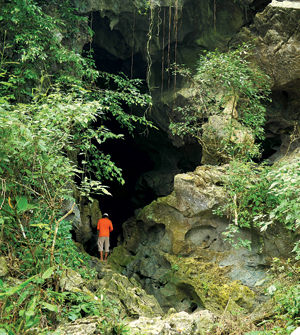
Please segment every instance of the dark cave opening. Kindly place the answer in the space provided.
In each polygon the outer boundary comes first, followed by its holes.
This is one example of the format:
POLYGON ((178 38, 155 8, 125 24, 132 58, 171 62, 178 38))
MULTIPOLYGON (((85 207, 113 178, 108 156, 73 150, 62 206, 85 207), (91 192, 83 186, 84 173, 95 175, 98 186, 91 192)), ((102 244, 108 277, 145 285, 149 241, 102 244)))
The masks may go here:
POLYGON ((93 57, 97 70, 115 74, 122 73, 129 78, 138 78, 144 80, 146 79, 147 69, 147 63, 143 58, 141 52, 133 52, 132 47, 127 44, 124 40, 124 38, 118 30, 110 28, 110 21, 108 17, 101 17, 100 12, 93 12, 92 17, 90 14, 90 25, 94 31, 95 34, 91 43, 86 44, 83 48, 83 52, 87 52, 93 49, 93 57))
MULTIPOLYGON (((105 121, 105 126, 116 134, 124 134, 124 140, 107 140, 98 149, 111 156, 111 160, 115 163, 117 167, 121 168, 125 184, 121 185, 117 180, 104 180, 103 184, 108 186, 113 196, 94 196, 98 201, 102 213, 107 212, 110 216, 115 230, 111 234, 111 249, 118 245, 118 238, 122 237, 122 224, 129 218, 134 215, 134 211, 147 205, 158 197, 170 194, 173 189, 173 178, 175 174, 194 170, 201 160, 201 149, 194 145, 187 145, 183 147, 174 147, 168 136, 164 131, 150 129, 146 136, 141 135, 144 129, 137 127, 133 137, 114 120, 105 121), (160 187, 159 178, 164 179, 164 175, 171 180, 166 187, 160 187), (151 183, 156 184, 152 188, 151 183)), ((132 55, 132 49, 122 39, 120 31, 110 28, 110 21, 106 16, 102 17, 97 11, 90 18, 95 35, 92 42, 84 45, 84 52, 93 49, 93 56, 97 70, 116 74, 123 73, 129 78, 137 78, 144 81, 140 89, 141 93, 148 93, 148 89, 146 84, 147 62, 139 51, 132 55), (123 51, 120 57, 119 50, 115 50, 111 45, 116 45, 123 51)), ((95 239, 97 232, 93 227, 93 239, 87 244, 95 246, 89 249, 89 253, 98 255, 95 239)), ((142 115, 143 111, 135 110, 133 114, 142 115)), ((100 79, 97 85, 103 85, 100 79)))
POLYGON ((262 152, 259 162, 262 162, 267 160, 274 154, 278 151, 280 147, 282 142, 279 137, 274 137, 276 138, 266 138, 263 142, 262 140, 261 146, 262 152))
MULTIPOLYGON (((112 196, 104 195, 93 196, 99 201, 99 205, 102 213, 108 213, 113 224, 114 229, 110 239, 111 249, 117 246, 121 234, 122 237, 122 225, 127 219, 133 215, 135 210, 142 206, 132 200, 135 192, 135 188, 138 178, 144 173, 154 168, 154 165, 149 156, 146 152, 142 150, 133 137, 125 130, 120 128, 117 122, 112 121, 105 125, 111 130, 112 132, 124 134, 124 140, 108 140, 99 147, 100 150, 110 155, 112 160, 116 165, 118 167, 122 169, 122 175, 125 182, 123 186, 118 180, 104 180, 103 184, 108 186, 108 189, 112 196)), ((150 203, 155 198, 155 194, 148 192, 145 196, 144 202, 150 203)), ((96 228, 93 233, 97 233, 96 228)))

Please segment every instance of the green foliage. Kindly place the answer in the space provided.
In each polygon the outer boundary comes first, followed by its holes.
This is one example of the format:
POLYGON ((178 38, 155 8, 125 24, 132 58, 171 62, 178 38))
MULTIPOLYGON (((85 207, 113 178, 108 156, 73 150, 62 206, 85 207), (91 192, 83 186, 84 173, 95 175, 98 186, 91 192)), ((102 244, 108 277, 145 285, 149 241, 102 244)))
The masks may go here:
MULTIPOLYGON (((220 215, 227 215, 232 221, 227 232, 225 234, 228 240, 234 243, 234 237, 238 232, 240 227, 253 228, 262 232, 279 223, 288 230, 295 231, 298 229, 300 223, 298 214, 300 209, 298 201, 299 197, 299 191, 298 186, 300 182, 300 158, 294 158, 292 162, 283 161, 276 164, 271 167, 257 164, 234 161, 229 165, 228 173, 224 177, 223 181, 228 196, 226 204, 223 205, 215 212, 220 215)), ((300 255, 299 242, 296 242, 293 250, 296 254, 296 259, 300 259, 300 255)), ((245 246, 245 241, 240 241, 236 245, 241 245, 245 246)))
POLYGON ((52 267, 45 272, 37 275, 29 279, 14 287, 9 286, 0 280, 0 296, 3 303, 0 307, 1 319, 0 327, 13 334, 22 333, 27 329, 34 327, 38 327, 46 329, 51 326, 56 326, 58 322, 62 322, 74 321, 80 318, 93 315, 102 317, 103 321, 99 326, 103 334, 111 334, 112 329, 118 330, 120 334, 125 333, 126 329, 120 321, 118 317, 118 307, 115 302, 107 300, 104 294, 97 296, 92 296, 80 291, 75 293, 55 291, 51 288, 55 281, 56 272, 52 267))
MULTIPOLYGON (((230 163, 228 171, 223 180, 228 197, 226 202, 216 212, 220 215, 227 215, 232 221, 228 230, 225 234, 227 239, 237 247, 242 246, 250 247, 250 241, 240 241, 237 237, 240 228, 250 228, 262 232, 273 228, 279 224, 289 231, 296 232, 299 226, 298 215, 299 211, 297 201, 299 197, 298 190, 300 171, 300 159, 294 154, 291 159, 276 163, 272 166, 268 166, 234 161, 230 163)), ((278 334, 289 335, 300 323, 300 303, 299 296, 300 292, 299 279, 300 275, 299 264, 289 259, 283 260, 274 257, 271 269, 271 283, 265 289, 265 293, 270 296, 274 303, 274 314, 256 326, 257 330, 245 333, 251 335, 257 334, 264 335, 278 334)), ((296 261, 300 258, 299 240, 292 251, 296 254, 296 261)))
POLYGON ((98 78, 98 73, 93 67, 93 62, 91 58, 81 56, 80 43, 81 38, 86 44, 92 36, 85 23, 86 18, 76 14, 74 6, 70 0, 59 2, 53 1, 42 1, 36 2, 32 0, 15 0, 1 3, 1 18, 0 22, 1 30, 4 34, 3 39, 4 43, 1 49, 2 55, 2 72, 8 84, 1 88, 1 93, 9 94, 11 98, 20 101, 32 96, 32 88, 38 85, 45 90, 54 82, 69 85, 93 82, 98 78), (78 40, 79 44, 73 43, 78 40))
POLYGON ((284 224, 286 228, 295 231, 300 226, 299 209, 300 211, 299 197, 300 167, 300 159, 296 159, 292 162, 282 162, 277 164, 276 167, 269 172, 268 177, 272 182, 269 188, 269 193, 278 200, 278 204, 269 214, 263 225, 262 230, 264 230, 276 220, 284 224))
POLYGON ((171 123, 170 127, 173 133, 182 137, 190 136, 197 138, 202 145, 204 150, 213 155, 210 151, 212 146, 215 152, 225 160, 229 158, 250 158, 259 155, 259 146, 253 143, 254 138, 263 139, 263 127, 265 120, 265 110, 264 103, 268 100, 269 91, 268 78, 258 68, 251 65, 247 59, 251 54, 251 46, 244 45, 226 53, 214 52, 206 52, 201 55, 196 75, 191 78, 189 71, 176 68, 177 73, 190 78, 194 86, 195 95, 193 105, 177 108, 177 115, 173 118, 178 120, 171 123), (211 120, 211 116, 220 116, 224 125, 222 129, 223 134, 221 139, 214 145, 207 142, 214 136, 217 130, 211 120), (249 134, 242 141, 240 137, 241 133, 249 134))
MULTIPOLYGON (((3 14, 1 23, 7 30, 3 37, 0 74, 3 80, 0 84, 1 95, 0 106, 0 137, 1 141, 0 156, 1 192, 0 203, 1 222, 14 226, 17 233, 25 239, 31 224, 42 217, 47 218, 45 224, 50 224, 51 230, 64 200, 72 200, 71 195, 77 187, 80 195, 87 197, 95 193, 110 194, 102 183, 106 179, 115 179, 124 184, 121 170, 111 161, 110 156, 99 150, 99 146, 108 139, 121 139, 122 135, 113 133, 105 127, 105 122, 111 118, 115 119, 132 134, 136 121, 147 126, 152 126, 145 118, 124 113, 123 106, 131 107, 135 105, 146 107, 151 103, 150 97, 139 92, 140 80, 130 80, 124 76, 96 72, 89 61, 78 54, 76 61, 72 58, 75 51, 66 42, 67 37, 74 39, 77 31, 69 30, 70 25, 81 24, 82 18, 78 17, 68 1, 62 5, 38 3, 31 1, 16 0, 11 3, 2 4, 3 14), (34 65, 34 69, 38 69, 42 60, 45 67, 30 83, 24 72, 28 73, 30 64, 34 65), (27 88, 40 85, 29 93, 23 92, 22 83, 14 81, 19 70, 23 73, 18 78, 23 80, 27 88), (53 64, 64 64, 62 69, 57 70, 57 76, 51 74, 51 81, 47 72, 53 64), (104 79, 101 89, 91 85, 96 78, 104 79), (82 168, 77 168, 77 155, 82 163, 82 168), (81 186, 74 182, 76 175, 82 182, 81 186), (21 94, 17 100, 14 94, 15 90, 21 94), (54 17, 45 11, 54 11, 54 17), (66 31, 72 32, 70 36, 65 36, 66 31), (67 74, 70 80, 62 80, 67 74), (18 62, 11 62, 12 57, 18 62), (67 58, 63 61, 62 54, 67 58), (44 86, 46 77, 48 81, 44 86)), ((55 232, 53 238, 55 244, 55 232)))
POLYGON ((232 223, 230 223, 227 232, 225 232, 226 239, 228 240, 236 247, 242 246, 250 248, 250 241, 244 241, 239 238, 236 242, 235 236, 239 233, 239 228, 255 228, 262 231, 263 224, 262 219, 275 208, 278 203, 279 199, 268 191, 273 181, 267 176, 271 168, 262 164, 258 165, 253 163, 240 161, 232 161, 229 165, 226 175, 223 176, 224 187, 227 195, 226 202, 214 212, 221 216, 226 215, 232 223))
MULTIPOLYGON (((274 314, 269 319, 265 320, 259 325, 264 327, 264 331, 257 332, 257 334, 264 335, 278 334, 289 335, 300 323, 300 318, 299 281, 299 265, 293 263, 291 259, 281 260, 277 258, 273 258, 272 266, 269 272, 270 272, 271 285, 265 288, 265 293, 272 298, 274 305, 274 314)), ((249 332, 249 335, 254 333, 249 332)))
MULTIPOLYGON (((98 100, 91 100, 91 93, 83 89, 76 87, 66 93, 57 88, 49 91, 48 95, 36 95, 32 103, 28 104, 21 103, 16 105, 11 105, 7 103, 0 105, 0 136, 2 145, 0 149, 0 170, 2 183, 1 210, 8 216, 12 217, 19 224, 25 216, 29 221, 30 213, 33 209, 38 211, 43 210, 50 213, 53 221, 53 213, 59 209, 63 199, 69 198, 72 191, 72 186, 76 187, 74 180, 75 175, 79 175, 84 183, 80 189, 82 195, 87 196, 91 193, 108 193, 102 184, 102 180, 116 178, 123 183, 121 170, 114 165, 109 156, 100 151, 97 146, 109 139, 118 139, 122 135, 115 135, 104 126, 95 128, 92 123, 99 119, 108 120, 110 112, 123 126, 127 126, 133 131, 132 122, 137 121, 147 124, 146 119, 128 115, 121 111, 121 91, 110 92, 110 98, 106 97, 109 93, 106 90, 104 95, 98 94, 98 100), (83 169, 79 170, 76 164, 78 154, 85 158, 83 169), (96 178, 93 182, 89 183, 91 177, 96 178)), ((130 98, 128 92, 124 92, 125 102, 130 103, 142 104, 146 103, 144 98, 138 94, 130 98)), ((130 89, 135 85, 129 84, 130 89)))
POLYGON ((123 75, 114 75, 96 72, 91 55, 81 56, 81 47, 92 38, 85 18, 77 15, 73 3, 68 0, 59 3, 52 1, 13 0, 1 3, 0 28, 0 142, 0 255, 7 259, 9 272, 16 282, 0 282, 0 332, 11 334, 21 334, 35 325, 42 329, 55 328, 60 321, 74 320, 89 315, 100 315, 107 319, 100 327, 103 334, 122 333, 126 330, 117 318, 119 308, 103 296, 95 298, 81 292, 77 293, 63 292, 59 286, 60 275, 68 268, 74 269, 86 280, 93 279, 96 272, 88 267, 90 256, 79 253, 71 238, 72 224, 64 221, 61 212, 62 205, 72 204, 81 196, 89 198, 95 193, 111 195, 103 183, 106 179, 116 179, 123 184, 122 171, 111 160, 110 155, 99 150, 100 145, 107 140, 124 138, 122 134, 114 134, 106 126, 107 120, 114 119, 133 134, 136 122, 147 127, 152 125, 145 118, 125 113, 123 109, 135 106, 146 108, 152 103, 150 97, 139 92, 140 80, 130 80, 123 75), (97 80, 101 83, 101 88, 94 85, 97 80))

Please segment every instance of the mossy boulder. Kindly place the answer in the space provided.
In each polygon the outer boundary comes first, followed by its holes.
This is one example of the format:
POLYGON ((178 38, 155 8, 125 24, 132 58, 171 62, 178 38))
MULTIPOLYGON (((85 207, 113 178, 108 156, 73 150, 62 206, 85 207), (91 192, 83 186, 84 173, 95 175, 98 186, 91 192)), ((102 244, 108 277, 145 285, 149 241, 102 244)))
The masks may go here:
POLYGON ((123 246, 125 245, 121 245, 116 247, 115 247, 112 252, 109 256, 107 260, 107 262, 111 267, 113 269, 116 271, 121 273, 127 265, 133 261, 135 257, 129 253, 129 251, 123 246))
POLYGON ((153 317, 163 314, 162 310, 159 305, 155 297, 146 294, 146 293, 141 287, 139 283, 133 278, 129 279, 125 276, 111 271, 101 280, 100 285, 101 285, 95 295, 101 295, 101 292, 104 292, 107 298, 111 300, 119 302, 119 312, 122 317, 126 316, 135 318, 140 316, 153 317))
POLYGON ((63 272, 60 279, 60 286, 62 290, 67 291, 73 291, 76 289, 81 288, 84 284, 84 280, 79 273, 71 269, 67 269, 63 271, 63 272))
POLYGON ((213 249, 223 251, 226 247, 221 238, 210 237, 207 241, 205 228, 215 231, 217 237, 225 230, 228 220, 213 215, 212 210, 217 207, 225 196, 223 189, 217 185, 225 168, 216 167, 214 168, 202 166, 197 168, 194 172, 176 175, 174 179, 174 190, 171 195, 158 199, 142 209, 136 218, 136 224, 130 223, 130 228, 125 222, 124 229, 130 238, 125 238, 125 245, 131 248, 131 251, 137 252, 138 248, 144 244, 144 240, 147 239, 147 245, 156 244, 159 249, 168 252, 172 252, 176 254, 186 255, 209 246, 213 249), (199 237, 197 241, 189 239, 188 231, 198 227, 197 232, 199 237), (204 227, 203 233, 199 227, 204 227), (203 242, 206 238, 205 246, 203 242))
POLYGON ((201 163, 203 164, 218 165, 228 163, 233 159, 226 151, 226 146, 230 143, 235 150, 235 158, 246 156, 248 150, 253 150, 254 142, 254 137, 252 134, 250 129, 244 126, 237 120, 226 115, 221 116, 217 115, 211 115, 207 123, 203 125, 203 132, 202 139, 204 148, 201 163))
POLYGON ((255 293, 245 286, 239 281, 232 281, 226 276, 231 267, 225 267, 221 268, 213 263, 207 263, 198 258, 179 258, 173 255, 166 255, 171 264, 171 270, 165 276, 169 283, 172 283, 179 299, 181 299, 190 295, 194 301, 194 307, 207 309, 218 315, 222 314, 225 309, 229 312, 249 312, 254 308, 255 300, 255 293))
MULTIPOLYGON (((177 312, 184 311, 191 313, 196 310, 200 310, 207 309, 218 315, 222 314, 225 310, 237 313, 248 312, 252 310, 255 306, 255 293, 239 280, 232 280, 229 276, 232 270, 233 266, 229 266, 219 267, 216 262, 207 262, 206 257, 180 257, 155 250, 154 248, 149 248, 138 253, 134 262, 128 264, 125 273, 128 277, 136 279, 146 291, 148 294, 152 294, 156 298, 164 312, 167 312, 170 308, 174 307, 177 312)), ((215 252, 215 260, 218 261, 219 254, 215 252)))

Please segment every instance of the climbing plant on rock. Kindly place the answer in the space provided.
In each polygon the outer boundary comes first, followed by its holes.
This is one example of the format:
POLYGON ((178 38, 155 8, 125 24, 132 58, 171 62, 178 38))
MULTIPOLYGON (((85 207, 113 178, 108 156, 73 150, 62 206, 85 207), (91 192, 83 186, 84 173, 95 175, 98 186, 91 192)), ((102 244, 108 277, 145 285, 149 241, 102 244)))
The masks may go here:
POLYGON ((268 77, 257 67, 246 59, 251 53, 251 46, 244 45, 224 53, 217 51, 204 53, 200 58, 197 68, 196 74, 192 76, 189 70, 177 68, 177 73, 187 77, 192 84, 195 94, 194 101, 192 105, 178 107, 174 112, 170 128, 174 134, 185 138, 194 137, 202 144, 204 152, 209 155, 216 158, 215 163, 222 163, 234 158, 244 158, 248 159, 259 155, 259 146, 254 143, 255 139, 263 139, 263 127, 265 120, 265 104, 269 99, 269 91, 268 77))

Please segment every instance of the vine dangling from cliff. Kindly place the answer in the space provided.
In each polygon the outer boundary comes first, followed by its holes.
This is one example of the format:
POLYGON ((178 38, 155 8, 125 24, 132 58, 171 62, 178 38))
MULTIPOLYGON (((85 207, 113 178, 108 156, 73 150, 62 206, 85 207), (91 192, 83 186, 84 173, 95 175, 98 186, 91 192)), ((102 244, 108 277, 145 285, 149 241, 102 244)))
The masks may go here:
POLYGON ((171 0, 170 0, 169 7, 169 27, 168 44, 168 59, 167 63, 168 75, 168 89, 170 86, 170 64, 171 66, 170 58, 170 54, 171 38, 171 23, 172 11, 171 0))
POLYGON ((214 0, 214 30, 216 36, 216 0, 214 0))
POLYGON ((162 44, 162 60, 161 77, 161 81, 162 79, 161 86, 161 95, 163 91, 163 89, 164 83, 163 85, 164 77, 164 56, 165 40, 165 31, 166 15, 166 10, 164 6, 164 12, 163 23, 163 27, 162 44))
POLYGON ((147 36, 148 36, 147 47, 147 70, 146 79, 149 90, 150 92, 151 90, 150 82, 151 72, 152 61, 151 54, 151 44, 153 28, 154 16, 154 6, 152 2, 152 0, 150 0, 149 5, 150 12, 149 15, 149 30, 147 36))
POLYGON ((175 43, 174 58, 175 56, 174 63, 175 67, 174 76, 174 90, 176 90, 176 79, 177 71, 176 73, 177 63, 177 48, 178 38, 177 40, 178 32, 178 0, 176 0, 175 6, 174 23, 174 27, 175 33, 174 31, 175 37, 175 43))

